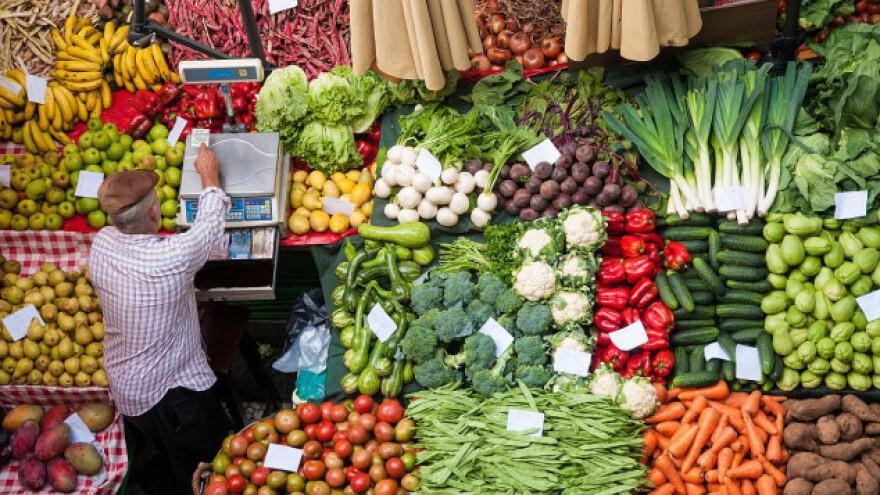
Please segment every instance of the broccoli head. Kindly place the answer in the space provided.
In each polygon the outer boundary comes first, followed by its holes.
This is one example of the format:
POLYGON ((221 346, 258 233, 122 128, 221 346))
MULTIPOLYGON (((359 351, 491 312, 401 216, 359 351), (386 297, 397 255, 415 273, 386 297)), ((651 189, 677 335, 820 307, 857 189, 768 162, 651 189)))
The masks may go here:
POLYGON ((441 309, 434 308, 429 310, 424 314, 418 317, 412 324, 414 326, 422 326, 426 327, 433 328, 437 319, 438 315, 442 314, 441 313, 441 309))
POLYGON ((473 299, 467 307, 467 312, 476 328, 481 327, 488 319, 493 317, 495 313, 491 305, 486 303, 479 299, 473 299))
POLYGON ((412 308, 418 315, 422 315, 426 313, 430 310, 439 307, 443 297, 443 292, 441 287, 428 282, 413 287, 410 296, 410 304, 412 308))
POLYGON ((510 287, 499 294, 495 302, 495 308, 500 313, 512 313, 519 309, 523 302, 522 298, 510 287))
POLYGON ((552 321, 552 313, 550 307, 544 304, 531 302, 522 306, 517 313, 516 322, 517 329, 524 335, 541 335, 547 332, 552 321))
POLYGON ((548 369, 543 366, 527 365, 529 366, 519 366, 516 370, 515 375, 516 379, 522 381, 527 386, 531 388, 543 388, 549 381, 553 375, 548 369))
POLYGON ((491 368, 495 362, 496 345, 493 339, 487 335, 481 333, 477 333, 465 339, 462 352, 455 355, 450 355, 445 358, 445 363, 450 366, 455 367, 460 367, 463 363, 468 371, 468 375, 472 375, 477 370, 491 368))
POLYGON ((439 312, 434 322, 434 327, 437 337, 440 342, 447 343, 451 342, 460 337, 470 335, 473 331, 473 324, 470 317, 465 310, 457 307, 453 307, 439 312))
POLYGON ((442 386, 460 379, 460 375, 444 363, 443 352, 438 352, 434 357, 422 363, 415 365, 413 369, 415 380, 424 387, 429 388, 436 388, 442 386))
POLYGON ((433 357, 437 346, 437 338, 434 329, 420 325, 413 325, 406 333, 400 343, 401 350, 406 357, 417 363, 425 362, 433 357))
POLYGON ((506 284, 498 277, 491 273, 483 273, 478 276, 477 289, 479 300, 494 307, 501 293, 505 292, 508 288, 506 284))
POLYGON ((516 327, 516 323, 514 317, 510 315, 504 315, 496 318, 496 322, 506 330, 512 335, 515 333, 516 327))
POLYGON ((505 391, 508 387, 508 379, 503 375, 512 354, 512 348, 508 348, 502 356, 498 358, 494 366, 490 369, 486 369, 478 370, 470 374, 473 389, 478 393, 486 397, 490 397, 498 393, 505 391))
POLYGON ((514 342, 514 349, 516 353, 517 362, 521 366, 533 365, 538 366, 542 366, 547 363, 548 358, 543 339, 540 336, 532 335, 517 338, 514 342))
POLYGON ((471 279, 470 273, 466 272, 456 272, 448 274, 444 282, 443 293, 443 304, 447 307, 452 307, 460 304, 465 306, 473 297, 474 285, 471 279))

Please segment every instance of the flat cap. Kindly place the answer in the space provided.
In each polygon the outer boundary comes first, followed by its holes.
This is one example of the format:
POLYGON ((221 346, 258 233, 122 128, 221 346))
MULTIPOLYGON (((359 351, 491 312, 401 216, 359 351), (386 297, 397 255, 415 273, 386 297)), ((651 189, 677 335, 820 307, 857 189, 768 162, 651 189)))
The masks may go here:
POLYGON ((135 204, 145 197, 148 193, 153 192, 159 178, 154 172, 146 170, 137 170, 133 171, 123 171, 112 174, 103 181, 98 191, 98 198, 103 210, 112 215, 120 212, 135 204))

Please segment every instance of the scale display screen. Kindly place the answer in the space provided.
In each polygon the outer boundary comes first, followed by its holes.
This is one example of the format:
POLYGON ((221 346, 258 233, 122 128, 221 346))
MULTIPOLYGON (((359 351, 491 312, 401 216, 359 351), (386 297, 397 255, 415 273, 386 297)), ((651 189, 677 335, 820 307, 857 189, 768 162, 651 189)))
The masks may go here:
MULTIPOLYGON (((272 204, 272 198, 232 198, 230 210, 226 219, 227 222, 246 222, 271 221, 273 217, 272 204)), ((191 224, 195 220, 198 209, 198 199, 188 199, 184 201, 185 214, 187 223, 191 224)))
POLYGON ((252 67, 226 68, 192 67, 183 69, 185 76, 188 81, 214 82, 251 81, 259 79, 256 69, 252 67))

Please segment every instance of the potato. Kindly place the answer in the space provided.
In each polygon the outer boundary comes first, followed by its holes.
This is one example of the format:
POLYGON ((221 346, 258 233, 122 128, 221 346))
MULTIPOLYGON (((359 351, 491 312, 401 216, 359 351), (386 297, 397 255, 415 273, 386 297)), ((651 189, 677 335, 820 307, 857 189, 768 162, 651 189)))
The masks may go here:
POLYGON ((327 181, 324 185, 322 192, 324 197, 335 197, 333 198, 339 197, 340 191, 338 187, 335 183, 331 181, 327 181))
POLYGON ((849 442, 857 439, 861 437, 863 432, 862 422, 855 415, 845 412, 838 415, 835 420, 839 427, 840 431, 840 441, 849 442))
POLYGON ((786 410, 786 420, 810 422, 814 421, 821 417, 833 412, 840 408, 841 400, 839 395, 828 395, 819 399, 790 400, 786 400, 783 404, 786 410))
POLYGON ((340 234, 346 231, 349 227, 349 219, 344 215, 340 213, 335 213, 330 217, 329 224, 329 228, 333 233, 340 234))
POLYGON ((366 221, 367 219, 361 211, 357 210, 349 217, 349 221, 352 228, 356 228, 362 223, 366 221))
POLYGON ((370 186, 364 183, 359 183, 355 185, 350 194, 351 198, 353 204, 358 207, 362 205, 370 199, 372 192, 370 186))
POLYGON ((299 235, 303 235, 309 232, 310 228, 309 216, 297 215, 292 215, 288 221, 288 226, 289 230, 295 234, 299 235))
POLYGON ((880 493, 880 483, 870 473, 868 469, 864 466, 860 466, 857 470, 856 481, 856 495, 871 495, 880 493))
POLYGON ((790 449, 809 451, 814 451, 819 447, 816 441, 817 433, 817 425, 809 423, 790 423, 783 429, 783 441, 786 447, 790 449))
POLYGON ((783 495, 810 495, 812 491, 814 484, 806 479, 799 478, 787 480, 784 490, 783 495))
POLYGON ((293 178, 294 182, 299 183, 303 183, 305 182, 307 177, 308 177, 308 172, 304 170, 299 170, 294 172, 293 178))
POLYGON ((844 461, 851 461, 860 455, 865 451, 875 446, 875 439, 864 437, 849 443, 839 443, 832 445, 824 445, 819 448, 819 454, 826 458, 844 461))
POLYGON ((319 194, 315 193, 307 193, 303 198, 303 206, 309 210, 321 210, 323 202, 319 194))
POLYGON ((823 481, 817 484, 812 491, 812 495, 852 495, 852 489, 848 483, 840 479, 832 478, 823 481))
POLYGON ((316 210, 311 212, 309 216, 309 222, 312 230, 316 232, 324 232, 328 229, 329 223, 329 215, 322 210, 316 210))
POLYGON ((870 409, 865 402, 855 395, 849 394, 843 397, 840 404, 841 410, 852 414, 863 421, 872 422, 880 422, 880 416, 870 409))
POLYGON ((829 445, 839 442, 841 430, 839 425, 833 416, 824 416, 817 421, 817 435, 818 439, 822 444, 829 445))

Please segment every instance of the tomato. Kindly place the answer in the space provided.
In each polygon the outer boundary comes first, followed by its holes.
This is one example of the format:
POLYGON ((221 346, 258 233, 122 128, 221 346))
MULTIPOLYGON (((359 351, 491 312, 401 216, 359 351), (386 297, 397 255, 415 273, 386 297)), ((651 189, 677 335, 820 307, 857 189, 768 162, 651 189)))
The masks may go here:
POLYGON ((330 408, 330 420, 336 423, 340 423, 346 421, 348 416, 348 412, 344 406, 340 405, 335 405, 330 408))
POLYGON ((347 440, 348 438, 347 432, 346 430, 348 429, 342 429, 338 427, 337 428, 331 440, 334 444, 340 440, 347 440))
POLYGON ((373 491, 374 495, 396 495, 398 487, 396 480, 386 479, 377 483, 373 491))
POLYGON ((365 449, 372 454, 376 453, 380 444, 374 439, 370 439, 367 443, 366 442, 365 449))
POLYGON ((230 455, 235 458, 244 456, 246 454, 247 448, 250 443, 245 436, 241 435, 235 435, 229 442, 230 455))
POLYGON ((313 440, 315 439, 315 435, 317 427, 317 424, 310 424, 305 426, 304 431, 308 439, 313 440))
POLYGON ((754 51, 750 51, 747 55, 747 59, 756 62, 756 63, 761 61, 761 53, 756 50, 752 50, 754 51))
POLYGON ((369 477, 375 482, 377 482, 387 478, 388 475, 385 469, 384 465, 379 464, 375 464, 369 468, 369 477))
POLYGON ((416 459, 415 455, 411 452, 405 452, 400 458, 403 463, 405 468, 408 473, 413 470, 416 464, 416 459))
POLYGON ((239 468, 240 472, 244 477, 249 478, 256 467, 256 463, 250 459, 246 459, 240 464, 239 468))
POLYGON ((398 442, 405 442, 410 441, 414 433, 415 428, 415 424, 413 420, 409 418, 404 418, 395 426, 394 433, 394 440, 398 442))
POLYGON ((356 468, 360 470, 366 470, 371 466, 372 462, 372 454, 365 450, 361 450, 353 453, 352 458, 352 465, 356 468))
POLYGON ((276 491, 272 488, 267 485, 265 486, 261 486, 258 490, 256 495, 278 495, 276 491))
POLYGON ((401 445, 391 442, 387 442, 380 445, 377 451, 379 457, 381 457, 384 461, 393 457, 398 457, 402 455, 404 451, 401 445))
POLYGON ((333 468, 328 470, 326 474, 325 479, 331 487, 336 488, 343 486, 346 482, 346 478, 344 472, 341 468, 333 468))
POLYGON ((229 493, 224 482, 219 481, 215 481, 208 484, 205 489, 204 494, 207 495, 226 495, 229 493))
POLYGON ((388 423, 384 421, 379 421, 375 426, 373 432, 375 437, 377 441, 382 442, 389 442, 394 440, 394 428, 388 423))
POLYGON ((213 474, 208 478, 207 483, 209 483, 217 481, 223 482, 225 484, 226 480, 225 476, 220 474, 213 474))
POLYGON ((314 440, 310 440, 304 444, 303 449, 303 454, 304 458, 308 460, 313 460, 318 459, 322 456, 323 449, 320 443, 314 440))
POLYGON ((268 437, 264 440, 264 442, 269 443, 279 443, 280 437, 278 432, 273 430, 269 433, 268 437))
POLYGON ((353 444, 357 445, 361 445, 365 443, 368 439, 368 434, 366 430, 361 426, 357 425, 349 428, 346 432, 347 437, 349 441, 353 444))
POLYGON ((344 460, 335 452, 331 450, 324 453, 322 460, 328 469, 336 468, 340 468, 344 467, 344 460))
POLYGON ((329 485, 325 482, 321 480, 317 481, 313 481, 306 484, 306 495, 329 495, 331 492, 329 485))
POLYGON ((250 479, 251 483, 259 487, 265 485, 270 471, 267 467, 263 466, 257 466, 251 474, 250 479))
POLYGON ((400 458, 396 457, 392 457, 386 461, 385 465, 385 469, 388 475, 393 478, 398 479, 402 478, 406 474, 406 470, 405 466, 403 462, 400 458))
POLYGON ((359 473, 352 476, 349 480, 350 485, 353 491, 357 493, 363 493, 367 491, 370 487, 371 481, 369 476, 363 473, 359 473))
POLYGON ((379 465, 384 466, 384 459, 380 456, 376 454, 372 454, 372 465, 379 465))
POLYGON ((286 434, 301 427, 301 422, 295 411, 285 408, 276 413, 274 419, 274 425, 279 433, 286 434))
POLYGON ((377 421, 376 416, 370 413, 365 413, 360 415, 360 424, 365 430, 369 431, 373 430, 377 421))
POLYGON ((265 456, 268 448, 267 445, 259 442, 256 442, 249 445, 246 452, 247 458, 253 461, 258 461, 262 460, 265 456))
POLYGON ((248 444, 254 442, 254 435, 253 430, 250 426, 243 431, 243 435, 247 441, 248 444))
POLYGON ((305 424, 311 424, 318 423, 321 418, 321 412, 318 406, 312 403, 305 403, 298 406, 299 415, 302 420, 305 424))
POLYGON ((328 401, 325 401, 320 405, 321 417, 322 420, 331 420, 331 411, 334 405, 334 404, 328 401))
MULTIPOLYGON (((234 475, 239 474, 240 474, 240 469, 238 465, 240 462, 237 464, 234 462, 232 465, 228 466, 224 473, 223 473, 227 478, 234 475)), ((240 458, 236 460, 243 461, 243 460, 244 459, 240 458)))
POLYGON ((296 492, 300 492, 304 490, 305 486, 305 480, 300 474, 296 473, 288 473, 286 481, 286 489, 288 493, 296 492))
POLYGON ((401 487, 405 490, 412 492, 417 490, 419 486, 420 482, 418 477, 412 474, 406 474, 401 480, 401 487))
POLYGON ((354 407, 355 411, 361 414, 370 413, 372 412, 374 406, 374 402, 371 396, 365 395, 359 395, 354 401, 354 407))
POLYGON ((317 428, 315 432, 315 436, 318 441, 323 442, 327 442, 331 441, 336 430, 334 423, 328 420, 324 420, 319 423, 317 428))
POLYGON ((303 465, 302 471, 305 478, 310 481, 316 481, 323 478, 326 471, 324 463, 319 460, 308 460, 303 465))
POLYGON ((341 458, 346 458, 352 455, 353 448, 352 443, 346 439, 342 439, 334 443, 334 450, 337 455, 341 458))
POLYGON ((287 434, 286 438, 286 442, 288 446, 299 448, 303 446, 308 440, 306 433, 302 430, 293 430, 287 434))
POLYGON ((246 486, 246 487, 243 493, 243 495, 257 495, 258 491, 258 488, 254 485, 250 483, 246 486))
POLYGON ((240 474, 235 474, 228 477, 226 483, 226 487, 229 492, 237 494, 243 492, 247 484, 246 478, 240 474))
POLYGON ((376 411, 376 416, 380 421, 384 421, 395 424, 403 418, 404 414, 404 409, 396 399, 384 399, 376 411))
POLYGON ((267 478, 267 486, 275 490, 285 487, 287 479, 286 473, 279 471, 271 471, 267 478))

